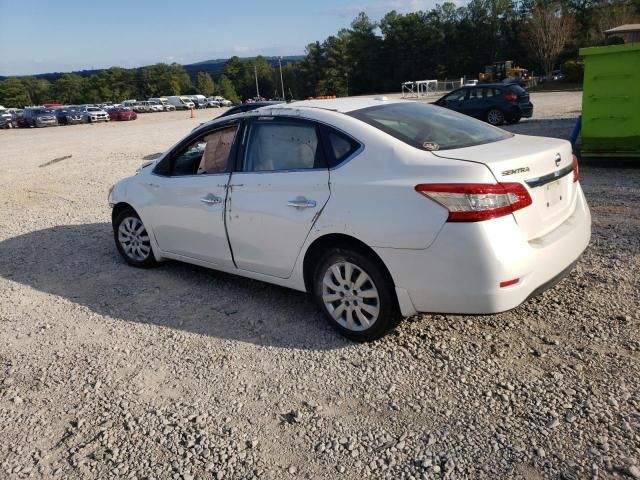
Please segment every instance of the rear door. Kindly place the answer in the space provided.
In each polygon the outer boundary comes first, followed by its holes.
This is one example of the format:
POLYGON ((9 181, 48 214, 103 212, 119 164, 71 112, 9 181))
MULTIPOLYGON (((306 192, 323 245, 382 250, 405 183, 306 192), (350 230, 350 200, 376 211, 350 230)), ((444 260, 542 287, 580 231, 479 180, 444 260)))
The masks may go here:
POLYGON ((489 88, 483 87, 471 87, 467 97, 463 104, 463 110, 459 110, 460 112, 478 118, 483 118, 487 102, 484 95, 489 88))
POLYGON ((243 134, 242 147, 237 163, 237 171, 233 173, 230 183, 226 214, 227 230, 235 262, 238 268, 249 271, 284 278, 289 278, 300 250, 313 224, 329 198, 329 173, 321 144, 319 127, 311 121, 284 117, 258 117, 247 125, 243 134))

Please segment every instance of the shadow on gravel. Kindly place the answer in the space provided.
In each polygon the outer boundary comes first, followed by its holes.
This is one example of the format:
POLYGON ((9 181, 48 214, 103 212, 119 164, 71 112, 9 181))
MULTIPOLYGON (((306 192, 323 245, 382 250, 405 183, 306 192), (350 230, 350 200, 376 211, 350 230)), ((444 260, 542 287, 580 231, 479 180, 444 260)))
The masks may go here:
POLYGON ((162 263, 158 268, 147 270, 136 269, 126 265, 117 252, 113 241, 111 225, 107 223, 59 226, 29 233, 0 242, 0 276, 44 292, 64 297, 97 313, 122 320, 157 325, 222 338, 278 347, 318 350, 327 350, 348 346, 348 342, 332 331, 309 297, 303 293, 211 270, 175 262, 162 263))

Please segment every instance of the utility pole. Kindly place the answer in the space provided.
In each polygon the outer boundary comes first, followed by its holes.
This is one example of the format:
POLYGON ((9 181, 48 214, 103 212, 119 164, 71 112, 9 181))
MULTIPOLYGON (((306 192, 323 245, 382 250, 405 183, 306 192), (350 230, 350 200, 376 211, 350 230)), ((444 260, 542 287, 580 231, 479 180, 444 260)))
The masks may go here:
POLYGON ((282 56, 278 57, 279 63, 280 76, 281 82, 282 96, 282 100, 285 100, 285 93, 283 80, 282 67, 282 63, 281 65, 282 56))
POLYGON ((260 98, 259 87, 258 82, 257 71, 257 67, 258 66, 254 65, 254 70, 256 85, 256 89, 257 97, 260 98))

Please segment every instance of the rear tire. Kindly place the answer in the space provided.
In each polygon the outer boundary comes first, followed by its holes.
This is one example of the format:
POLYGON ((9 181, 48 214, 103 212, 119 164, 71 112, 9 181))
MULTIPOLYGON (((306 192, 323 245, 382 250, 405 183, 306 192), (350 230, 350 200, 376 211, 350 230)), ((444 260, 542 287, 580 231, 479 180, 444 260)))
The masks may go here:
POLYGON ((504 123, 505 119, 504 115, 502 111, 498 109, 492 109, 487 112, 486 117, 486 121, 490 124, 496 126, 498 126, 504 123))
POLYGON ((114 220, 113 225, 114 239, 118 250, 121 255, 128 264, 138 268, 149 268, 158 265, 151 246, 149 234, 137 213, 132 209, 129 208, 119 213, 114 220))
POLYGON ((521 119, 521 117, 513 117, 506 122, 509 124, 517 124, 521 119))
POLYGON ((356 342, 366 342, 375 340, 383 336, 398 324, 401 318, 393 283, 385 269, 377 262, 357 251, 346 248, 333 248, 325 253, 318 261, 313 278, 313 294, 316 301, 330 325, 344 336, 356 342))

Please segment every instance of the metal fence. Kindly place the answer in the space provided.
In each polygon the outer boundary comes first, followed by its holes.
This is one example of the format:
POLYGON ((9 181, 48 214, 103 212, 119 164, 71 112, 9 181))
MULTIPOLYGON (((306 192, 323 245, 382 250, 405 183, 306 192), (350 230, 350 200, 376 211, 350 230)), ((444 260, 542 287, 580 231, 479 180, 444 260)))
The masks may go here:
POLYGON ((464 84, 463 78, 452 80, 447 79, 443 80, 430 80, 408 81, 401 84, 403 98, 418 98, 432 95, 436 95, 456 89, 464 84))

